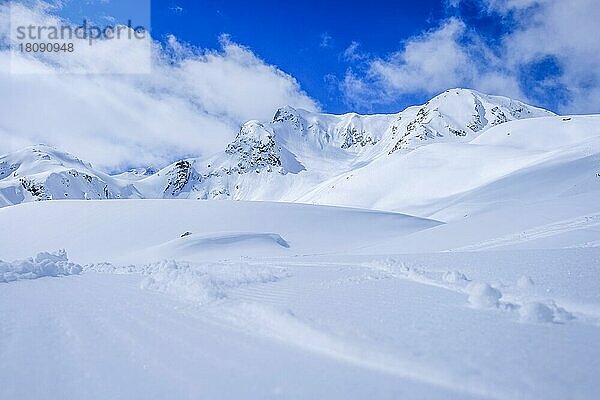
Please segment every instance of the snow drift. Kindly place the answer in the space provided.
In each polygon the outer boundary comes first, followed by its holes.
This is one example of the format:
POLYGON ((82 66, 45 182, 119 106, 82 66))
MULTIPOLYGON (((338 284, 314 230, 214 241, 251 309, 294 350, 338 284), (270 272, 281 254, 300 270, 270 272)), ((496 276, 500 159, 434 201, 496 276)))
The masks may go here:
POLYGON ((192 234, 188 232, 179 238, 167 242, 147 250, 146 256, 164 257, 191 260, 204 260, 226 256, 232 258, 265 254, 277 255, 284 255, 291 245, 278 234, 272 233, 232 232, 226 232, 203 234, 192 234))
POLYGON ((0 260, 0 283, 4 283, 27 279, 35 279, 48 276, 54 277, 78 274, 82 271, 82 266, 69 262, 66 251, 62 250, 52 253, 42 252, 29 259, 7 262, 0 260))

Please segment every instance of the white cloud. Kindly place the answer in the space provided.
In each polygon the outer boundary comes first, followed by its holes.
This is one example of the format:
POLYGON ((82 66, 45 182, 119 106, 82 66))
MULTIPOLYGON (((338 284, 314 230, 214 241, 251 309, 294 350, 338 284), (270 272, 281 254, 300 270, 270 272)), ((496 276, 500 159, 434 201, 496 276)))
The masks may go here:
MULTIPOLYGON (((600 96, 600 53, 597 48, 600 35, 600 8, 596 0, 480 0, 481 11, 496 15, 509 23, 510 30, 501 40, 501 45, 492 47, 486 44, 482 36, 458 18, 451 18, 442 22, 438 28, 408 40, 401 49, 385 58, 371 58, 364 69, 348 71, 341 88, 351 104, 375 102, 386 102, 406 94, 433 94, 455 86, 470 87, 496 94, 501 94, 529 100, 527 94, 532 93, 536 88, 521 88, 518 83, 530 65, 549 59, 558 64, 559 73, 548 80, 537 82, 542 91, 545 86, 560 87, 567 95, 566 102, 557 104, 561 112, 599 112, 600 96)), ((450 6, 459 6, 460 0, 447 0, 450 6)))
POLYGON ((596 0, 569 0, 553 1, 539 1, 534 13, 526 13, 518 16, 519 28, 503 39, 507 59, 512 67, 517 68, 524 63, 532 62, 547 57, 555 58, 561 69, 561 75, 556 78, 558 83, 567 88, 571 96, 571 101, 562 108, 566 111, 599 112, 600 98, 600 54, 598 42, 600 35, 600 7, 596 0))
POLYGON ((392 54, 388 60, 373 59, 370 68, 370 73, 377 76, 385 82, 386 86, 402 92, 424 91, 429 92, 435 91, 442 87, 448 87, 458 81, 462 81, 471 72, 463 68, 468 65, 468 55, 466 50, 457 42, 465 32, 465 26, 459 19, 450 19, 437 30, 429 32, 406 43, 402 51, 392 54))
MULTIPOLYGON (((486 12, 493 12, 505 15, 514 11, 521 11, 536 6, 547 1, 548 0, 477 0, 476 2, 480 7, 481 11, 486 12)), ((466 0, 446 0, 447 7, 458 8, 464 3, 474 4, 472 0, 464 1, 466 0)))
MULTIPOLYGON (((487 11, 492 11, 499 12, 503 14, 506 14, 511 11, 517 11, 527 9, 531 7, 539 5, 548 1, 546 0, 481 0, 482 4, 487 7, 487 11)), ((460 0, 457 0, 455 7, 460 3, 460 0)))
POLYGON ((352 41, 350 45, 345 49, 342 55, 343 55, 344 60, 349 61, 357 61, 362 60, 368 58, 368 55, 359 51, 360 44, 356 41, 352 41))
POLYGON ((476 85, 480 90, 520 97, 522 93, 512 79, 499 68, 492 72, 484 71, 473 59, 478 58, 482 65, 498 64, 500 60, 482 44, 460 19, 450 18, 437 28, 406 41, 403 48, 384 59, 378 58, 368 60, 365 72, 359 76, 356 71, 348 70, 342 84, 342 90, 348 102, 356 106, 366 107, 371 103, 384 103, 392 101, 402 95, 424 93, 428 95, 436 94, 449 88, 459 86, 472 87, 476 85))
MULTIPOLYGON (((0 154, 28 144, 47 143, 76 154, 100 167, 114 169, 132 165, 148 165, 161 166, 182 156, 209 154, 223 149, 242 123, 249 119, 270 119, 278 106, 287 105, 314 110, 319 106, 302 91, 294 78, 260 59, 249 49, 233 42, 223 36, 220 50, 193 49, 172 38, 164 48, 153 42, 152 72, 148 74, 63 74, 64 69, 73 67, 68 57, 56 57, 41 64, 47 74, 10 74, 11 55, 8 49, 0 47, 0 99, 0 154)), ((115 49, 108 42, 93 46, 93 59, 108 63, 116 62, 115 49)), ((18 56, 13 67, 22 70, 40 67, 39 60, 18 56)), ((7 20, 7 8, 0 5, 0 22, 7 20)), ((40 18, 49 18, 44 10, 37 9, 40 18)), ((91 58, 79 57, 85 68, 91 58)))

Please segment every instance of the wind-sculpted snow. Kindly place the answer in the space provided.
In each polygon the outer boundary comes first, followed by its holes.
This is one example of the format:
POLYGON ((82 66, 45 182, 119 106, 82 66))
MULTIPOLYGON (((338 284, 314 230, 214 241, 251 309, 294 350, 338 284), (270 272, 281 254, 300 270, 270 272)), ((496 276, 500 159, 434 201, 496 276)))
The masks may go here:
POLYGON ((33 257, 28 259, 9 262, 0 260, 0 283, 6 283, 20 280, 33 279, 44 277, 54 277, 78 274, 82 271, 82 266, 68 261, 67 253, 63 250, 53 253, 42 252, 33 257))
POLYGON ((65 248, 73 259, 80 263, 116 262, 121 263, 151 263, 166 259, 193 261, 239 260, 243 257, 273 257, 336 251, 346 252, 393 237, 400 237, 416 231, 438 226, 440 222, 393 213, 289 203, 169 200, 129 200, 107 201, 71 201, 31 203, 0 209, 0 226, 20 228, 0 229, 0 254, 13 259, 22 258, 46 249, 65 248), (28 227, 35 227, 35 236, 28 227))

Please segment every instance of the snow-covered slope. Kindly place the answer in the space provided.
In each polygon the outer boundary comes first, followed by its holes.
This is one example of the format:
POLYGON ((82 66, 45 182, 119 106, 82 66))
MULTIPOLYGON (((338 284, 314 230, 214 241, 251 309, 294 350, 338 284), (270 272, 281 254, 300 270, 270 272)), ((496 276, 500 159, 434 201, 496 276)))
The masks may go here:
MULTIPOLYGON (((401 211, 408 205, 397 192, 407 193, 405 177, 409 170, 404 164, 419 165, 419 161, 432 145, 446 145, 448 149, 457 149, 495 127, 509 121, 547 116, 552 113, 506 98, 486 95, 467 89, 454 89, 443 93, 421 106, 411 107, 397 114, 364 116, 356 114, 333 115, 316 113, 285 107, 278 110, 271 121, 249 121, 243 125, 235 138, 222 152, 209 157, 180 160, 156 172, 150 168, 135 169, 111 177, 72 156, 46 146, 35 146, 3 157, 0 161, 0 207, 35 200, 61 199, 168 198, 257 200, 341 204, 401 211), (354 173, 367 177, 368 186, 361 182, 352 188, 354 173)), ((432 160, 417 171, 442 177, 450 171, 436 167, 455 155, 449 150, 448 154, 439 153, 440 160, 432 160)), ((473 152, 472 159, 495 157, 493 152, 482 150, 480 154, 473 152)), ((478 175, 477 164, 474 160, 472 179, 478 175)), ((551 133, 560 138, 561 131, 551 133)))
POLYGON ((446 221, 508 203, 523 203, 569 197, 584 192, 600 193, 600 116, 573 116, 569 117, 549 117, 510 122, 490 129, 469 143, 437 143, 421 147, 402 157, 377 160, 370 164, 327 181, 298 200, 302 202, 354 206, 378 209, 394 210, 446 221))

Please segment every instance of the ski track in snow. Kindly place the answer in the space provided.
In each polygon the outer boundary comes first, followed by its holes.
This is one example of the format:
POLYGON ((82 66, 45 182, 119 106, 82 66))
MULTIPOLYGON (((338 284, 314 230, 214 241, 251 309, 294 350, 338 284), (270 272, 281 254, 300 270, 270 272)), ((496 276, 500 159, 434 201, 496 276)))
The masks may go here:
POLYGON ((600 214, 591 214, 593 215, 582 216, 544 225, 517 233, 502 236, 482 241, 466 246, 455 248, 448 251, 471 251, 486 250, 532 241, 539 239, 551 237, 568 232, 586 229, 592 229, 600 226, 600 214))
MULTIPOLYGON (((197 305, 209 305, 198 310, 204 317, 208 317, 215 323, 225 324, 234 329, 245 331, 251 334, 264 336, 346 363, 360 367, 442 388, 480 398, 510 398, 496 396, 500 389, 491 390, 483 385, 461 385, 461 379, 448 371, 436 370, 430 366, 396 358, 374 347, 366 347, 355 341, 345 340, 301 320, 288 310, 283 310, 260 303, 260 297, 271 297, 270 286, 265 290, 250 288, 254 292, 253 301, 233 302, 222 303, 228 297, 226 293, 242 286, 266 284, 291 276, 285 268, 275 268, 261 264, 252 264, 212 263, 207 265, 183 263, 172 261, 138 267, 134 266, 90 265, 85 268, 89 271, 99 271, 123 274, 141 274, 145 276, 140 286, 144 289, 165 294, 177 299, 197 305)), ((361 265, 352 268, 364 269, 361 265)))
POLYGON ((275 268, 264 262, 250 262, 241 267, 230 264, 212 264, 207 266, 171 263, 161 263, 139 269, 134 266, 115 269, 122 273, 141 273, 148 276, 142 284, 142 288, 160 292, 189 303, 204 306, 196 311, 214 323, 255 335, 263 336, 345 363, 479 398, 509 399, 517 395, 504 387, 480 380, 466 378, 464 374, 438 368, 410 357, 406 359, 395 356, 387 350, 353 335, 340 335, 332 332, 326 327, 301 319, 290 309, 284 309, 268 304, 275 298, 281 299, 295 295, 276 288, 280 280, 292 276, 291 270, 341 268, 353 271, 349 276, 324 282, 321 286, 336 286, 382 280, 402 280, 453 292, 465 297, 464 306, 483 310, 488 309, 497 318, 503 318, 504 311, 509 318, 519 319, 524 323, 567 323, 575 319, 580 322, 600 326, 600 318, 593 313, 577 312, 573 314, 554 300, 543 297, 538 298, 525 290, 525 296, 519 295, 515 289, 527 289, 529 284, 526 278, 516 284, 514 288, 496 288, 485 282, 475 282, 459 271, 435 271, 405 265, 389 258, 352 265, 341 263, 280 263, 281 267, 275 268), (241 291, 247 293, 240 298, 229 294, 241 291), (233 267, 238 269, 232 274, 223 272, 233 267))
POLYGON ((345 363, 399 377, 439 387, 450 391, 480 398, 498 399, 511 397, 507 395, 499 396, 500 388, 491 389, 489 385, 479 382, 465 382, 463 378, 450 371, 439 370, 431 365, 421 364, 412 360, 403 360, 387 353, 381 349, 354 341, 345 340, 322 329, 317 328, 299 319, 291 311, 284 311, 258 303, 243 303, 224 310, 218 308, 218 316, 214 316, 220 319, 224 317, 236 327, 254 334, 263 335, 283 342, 289 345, 296 346, 345 363))
MULTIPOLYGON (((343 278, 343 281, 353 281, 357 283, 373 280, 390 279, 400 279, 415 283, 448 290, 466 296, 466 302, 475 308, 486 308, 518 313, 520 310, 527 309, 534 305, 550 309, 552 314, 545 318, 532 320, 522 315, 523 322, 557 323, 561 324, 576 319, 580 322, 600 326, 600 306, 579 303, 566 299, 559 299, 549 298, 547 294, 538 294, 526 283, 529 277, 523 276, 512 286, 504 285, 498 288, 484 281, 474 281, 462 272, 456 270, 438 271, 428 269, 424 267, 414 267, 388 258, 354 265, 353 268, 364 268, 363 273, 349 278, 343 278), (479 286, 492 289, 492 293, 472 294, 479 286), (499 294, 497 299, 486 305, 487 300, 493 300, 494 290, 499 294)), ((328 267, 339 266, 349 266, 349 264, 329 263, 328 267)), ((299 267, 301 264, 285 264, 299 267)), ((318 263, 309 267, 318 268, 318 263)), ((332 284, 344 283, 335 280, 332 284)), ((308 267, 305 263, 301 266, 308 267)))
MULTIPOLYGON (((543 322, 565 323, 577 316, 578 321, 600 326, 600 308, 583 304, 574 303, 566 299, 556 299, 534 293, 528 283, 529 278, 524 276, 512 286, 497 288, 484 281, 474 281, 459 270, 437 271, 421 267, 414 267, 389 258, 383 258, 374 261, 355 264, 328 262, 323 262, 312 264, 280 261, 281 267, 274 267, 265 262, 251 262, 191 263, 168 261, 140 266, 115 266, 111 264, 89 265, 85 267, 87 271, 105 272, 121 274, 142 274, 147 277, 142 281, 142 288, 167 294, 183 300, 201 304, 213 302, 227 297, 227 292, 244 286, 276 282, 292 275, 285 267, 306 268, 324 268, 344 267, 362 271, 357 275, 330 281, 328 284, 333 285, 350 281, 359 282, 384 279, 399 279, 447 290, 468 296, 468 302, 473 296, 473 290, 478 285, 486 285, 499 293, 498 302, 487 307, 471 302, 472 306, 482 308, 499 308, 506 311, 516 311, 530 304, 539 304, 553 308, 561 315, 543 322)), ((261 301, 260 296, 255 300, 261 301)), ((484 294, 482 300, 486 300, 484 294)))
MULTIPOLYGON (((86 267, 90 271, 109 271, 123 274, 140 273, 146 276, 141 285, 143 289, 162 293, 183 301, 204 307, 195 310, 204 318, 209 318, 211 322, 254 335, 264 336, 344 363, 452 391, 470 397, 495 399, 510 398, 509 394, 500 396, 502 389, 498 387, 492 388, 480 382, 468 380, 448 370, 441 370, 414 360, 405 360, 393 356, 371 344, 364 344, 357 340, 340 337, 300 319, 289 310, 284 310, 259 302, 272 296, 273 286, 267 285, 291 276, 287 269, 268 266, 262 263, 247 264, 213 263, 207 265, 172 262, 163 262, 152 265, 120 267, 108 265, 86 267), (253 294, 250 301, 230 301, 227 293, 246 286, 253 294)), ((353 269, 365 270, 364 266, 352 266, 353 269)), ((321 268, 319 264, 308 268, 321 268)), ((419 283, 427 283, 423 281, 414 280, 419 283)), ((306 268, 306 264, 299 267, 306 268)))
MULTIPOLYGON (((600 305, 591 305, 574 302, 568 299, 562 299, 550 298, 547 293, 542 294, 536 293, 534 285, 529 277, 523 275, 514 285, 500 285, 496 287, 485 281, 474 281, 468 278, 464 273, 455 270, 449 271, 434 272, 408 266, 390 267, 389 264, 382 270, 391 273, 393 277, 442 288, 467 295, 469 300, 473 298, 473 291, 482 286, 495 290, 499 293, 498 302, 493 302, 488 306, 484 306, 475 301, 474 307, 489 308, 497 308, 507 311, 518 311, 526 322, 528 317, 523 315, 523 310, 535 305, 552 309, 553 313, 549 318, 535 322, 565 323, 576 318, 581 322, 600 326, 600 305)), ((479 296, 480 300, 487 300, 489 296, 484 293, 479 296)), ((382 268, 379 264, 375 262, 375 268, 382 268)))

